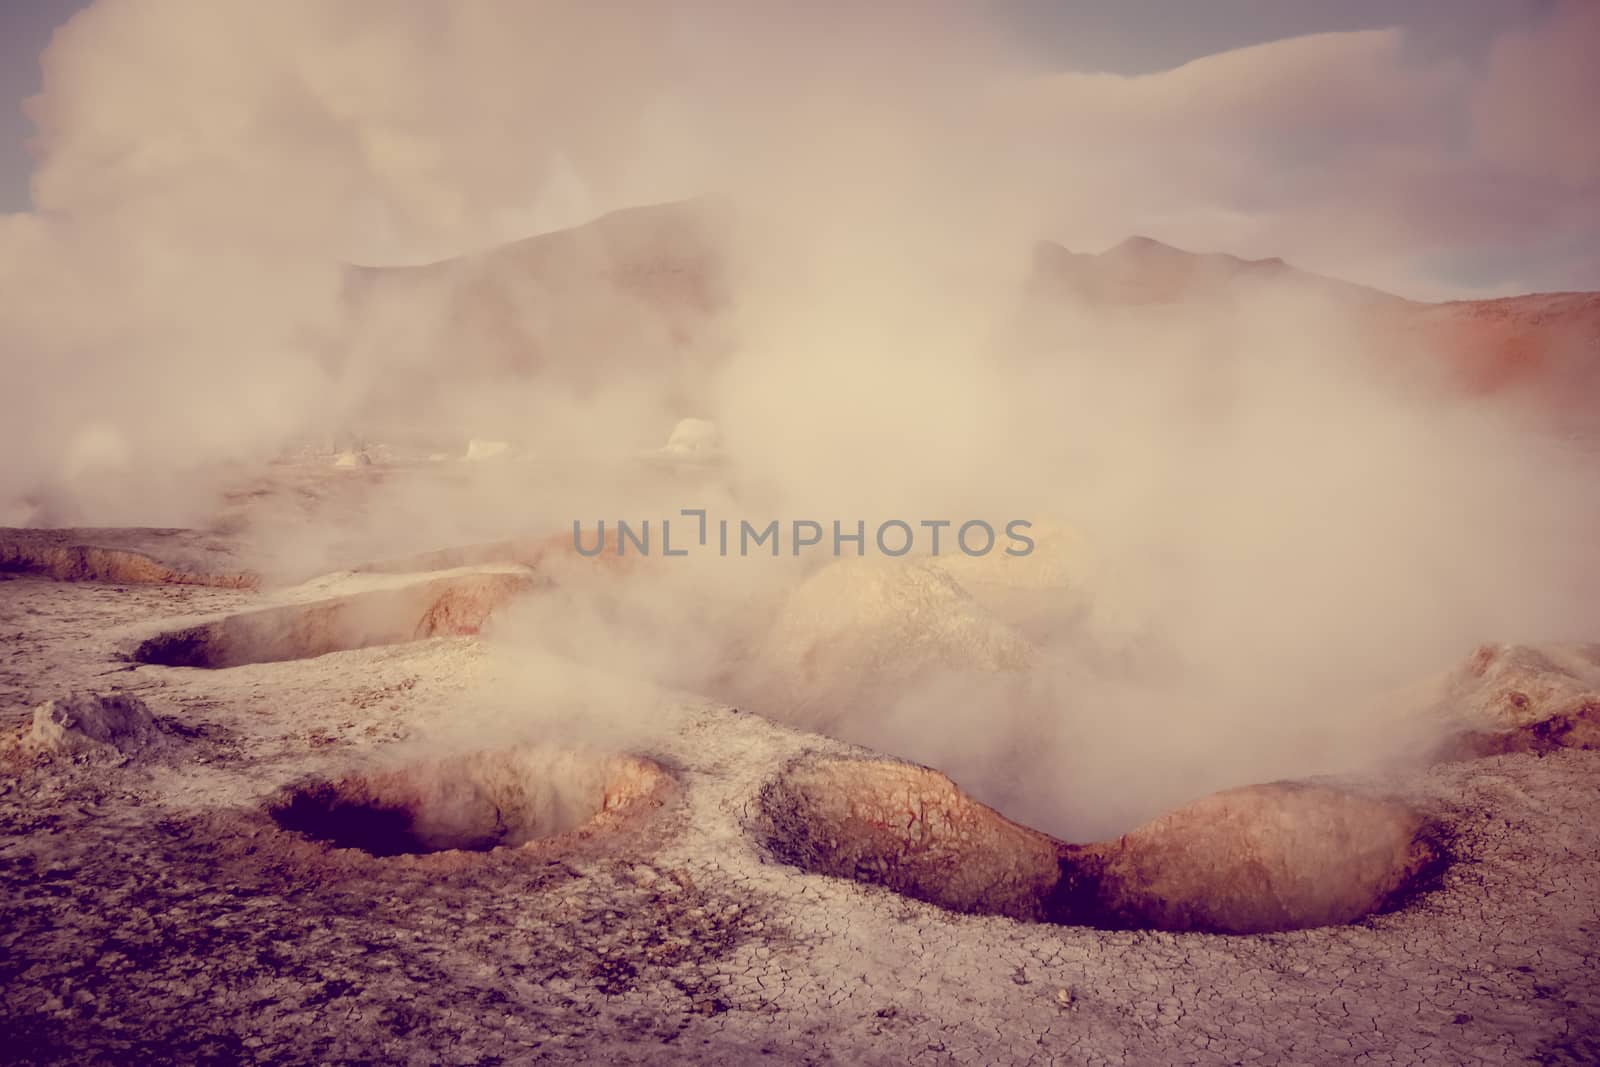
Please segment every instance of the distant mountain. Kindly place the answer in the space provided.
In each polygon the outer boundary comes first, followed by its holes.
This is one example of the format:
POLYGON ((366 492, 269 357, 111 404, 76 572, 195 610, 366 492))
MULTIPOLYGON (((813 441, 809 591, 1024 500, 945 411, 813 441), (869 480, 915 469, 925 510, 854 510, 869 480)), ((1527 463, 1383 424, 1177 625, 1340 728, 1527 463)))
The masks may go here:
POLYGON ((1035 300, 1061 300, 1089 310, 1195 306, 1212 307, 1274 293, 1313 296, 1344 313, 1378 358, 1410 361, 1456 385, 1477 393, 1516 394, 1536 405, 1537 412, 1566 417, 1594 416, 1600 397, 1600 293, 1547 293, 1496 299, 1426 303, 1298 269, 1277 258, 1249 260, 1221 253, 1192 253, 1137 235, 1100 254, 1075 253, 1051 241, 1036 244, 1029 292, 1035 300))
POLYGON ((342 343, 345 356, 381 362, 390 372, 383 384, 391 399, 418 396, 417 384, 446 387, 464 380, 511 376, 537 379, 581 394, 625 374, 640 387, 690 391, 719 348, 711 334, 712 319, 728 300, 722 234, 729 220, 725 206, 708 199, 624 209, 571 229, 547 233, 440 262, 414 267, 351 267, 346 292, 352 326, 342 343))
POLYGON ((1031 281, 1037 292, 1071 297, 1093 305, 1141 305, 1207 301, 1238 293, 1242 287, 1269 285, 1315 290, 1342 301, 1385 303, 1401 300, 1390 293, 1295 269, 1278 258, 1249 260, 1223 253, 1191 253, 1143 236, 1134 236, 1099 254, 1075 253, 1054 242, 1040 241, 1035 246, 1031 281))
POLYGON ((573 228, 546 233, 426 265, 407 267, 352 267, 351 290, 358 300, 386 287, 426 287, 449 283, 477 296, 472 290, 516 288, 519 297, 539 288, 557 291, 601 285, 638 300, 666 308, 706 308, 714 301, 713 284, 721 255, 715 239, 728 223, 727 207, 709 198, 618 210, 573 228))
MULTIPOLYGON (((586 224, 420 267, 350 269, 348 295, 354 325, 342 348, 385 362, 391 397, 415 398, 419 381, 445 389, 464 379, 516 375, 581 392, 625 375, 634 387, 696 412, 702 388, 727 350, 719 319, 735 298, 729 275, 727 237, 734 222, 729 204, 700 199, 617 211, 586 224)), ((1539 294, 1494 300, 1424 303, 1296 268, 1277 258, 1249 260, 1226 254, 1189 252, 1137 235, 1099 254, 1077 253, 1048 240, 1034 246, 1026 297, 1036 306, 1067 305, 1090 312, 1189 307, 1223 309, 1273 292, 1309 296, 1346 314, 1376 358, 1408 361, 1474 392, 1519 394, 1557 415, 1593 413, 1600 398, 1600 293, 1539 294)))

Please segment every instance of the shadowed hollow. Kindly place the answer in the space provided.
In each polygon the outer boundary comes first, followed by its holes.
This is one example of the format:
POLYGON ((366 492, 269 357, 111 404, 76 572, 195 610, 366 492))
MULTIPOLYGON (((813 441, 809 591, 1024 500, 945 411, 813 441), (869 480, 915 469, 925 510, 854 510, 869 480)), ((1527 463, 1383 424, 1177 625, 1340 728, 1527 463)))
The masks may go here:
POLYGON ((602 831, 658 802, 670 782, 660 766, 644 758, 535 747, 477 753, 369 773, 354 773, 332 780, 311 780, 286 788, 268 802, 267 811, 280 827, 341 848, 352 848, 382 857, 456 850, 479 851, 518 846, 579 831, 602 831))

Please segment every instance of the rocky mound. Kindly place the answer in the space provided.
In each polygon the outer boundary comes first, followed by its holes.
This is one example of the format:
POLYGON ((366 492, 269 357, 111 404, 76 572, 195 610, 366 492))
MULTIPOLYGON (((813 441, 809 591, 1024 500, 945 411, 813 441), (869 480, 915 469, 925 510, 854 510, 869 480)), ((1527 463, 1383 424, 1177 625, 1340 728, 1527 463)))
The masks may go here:
POLYGON ((137 755, 162 746, 168 739, 145 704, 137 698, 123 693, 73 693, 66 697, 49 700, 35 708, 31 729, 23 740, 24 749, 53 756, 101 759, 137 755))
POLYGON ((1522 751, 1542 753, 1558 748, 1600 748, 1600 645, 1566 646, 1483 645, 1447 680, 1435 711, 1443 717, 1464 723, 1466 727, 1445 743, 1442 754, 1455 759, 1522 751))

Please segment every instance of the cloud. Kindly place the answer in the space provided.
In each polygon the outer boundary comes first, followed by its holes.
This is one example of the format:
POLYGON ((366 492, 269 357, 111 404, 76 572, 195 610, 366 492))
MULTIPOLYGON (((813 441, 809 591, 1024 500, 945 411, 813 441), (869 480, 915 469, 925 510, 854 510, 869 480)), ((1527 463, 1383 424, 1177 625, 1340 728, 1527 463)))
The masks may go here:
POLYGON ((1600 47, 1600 6, 1580 0, 1567 0, 1541 21, 1526 29, 1506 33, 1492 47, 1487 72, 1472 101, 1472 130, 1475 146, 1483 159, 1514 172, 1551 177, 1574 189, 1594 191, 1600 184, 1600 135, 1594 115, 1594 101, 1600 98, 1600 69, 1595 50, 1600 47))
POLYGON ((1242 48, 1198 59, 1167 71, 1137 76, 1069 72, 1036 79, 1022 87, 1020 104, 1031 106, 1025 116, 1043 126, 1132 143, 1156 133, 1190 148, 1225 139, 1230 147, 1285 153, 1331 148, 1337 138, 1387 142, 1409 138, 1435 118, 1437 106, 1459 85, 1463 71, 1457 63, 1438 63, 1414 67, 1404 60, 1403 32, 1392 29, 1310 35, 1242 48))
POLYGON ((658 42, 666 21, 652 5, 502 4, 451 6, 357 2, 332 5, 296 0, 270 5, 102 0, 64 26, 43 58, 44 91, 28 108, 39 128, 34 197, 41 212, 74 216, 113 211, 175 226, 219 226, 261 248, 315 249, 362 260, 444 254, 505 237, 501 215, 527 208, 566 165, 603 180, 634 159, 633 133, 667 74, 658 42), (604 47, 599 52, 570 47, 575 40, 604 47))
MULTIPOLYGON (((1108 244, 1127 232, 1148 232, 1181 245, 1258 256, 1282 255, 1303 265, 1427 298, 1459 291, 1460 272, 1436 273, 1439 262, 1470 262, 1482 287, 1504 292, 1531 274, 1526 250, 1554 246, 1575 227, 1600 239, 1594 190, 1580 183, 1600 143, 1581 110, 1591 91, 1594 8, 1570 3, 1533 28, 1498 40, 1485 71, 1457 59, 1417 56, 1398 29, 1325 34, 1277 41, 1202 58, 1170 70, 1136 77, 1068 73, 1026 80, 997 94, 1002 115, 1037 137, 1030 161, 1064 192, 1055 220, 1056 235, 1081 247, 1108 244)), ((1591 262, 1562 256, 1557 287, 1600 284, 1591 262)))

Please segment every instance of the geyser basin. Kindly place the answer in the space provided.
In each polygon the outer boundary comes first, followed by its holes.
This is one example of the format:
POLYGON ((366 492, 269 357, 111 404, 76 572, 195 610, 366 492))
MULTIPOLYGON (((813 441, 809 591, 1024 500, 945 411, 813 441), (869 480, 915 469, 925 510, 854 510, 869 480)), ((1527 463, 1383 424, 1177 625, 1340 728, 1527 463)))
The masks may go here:
POLYGON ((796 764, 762 792, 762 808, 769 844, 776 856, 810 871, 870 882, 952 910, 1027 920, 1115 928, 1246 933, 1288 930, 1351 922, 1395 906, 1442 866, 1443 854, 1424 818, 1402 804, 1359 796, 1328 787, 1289 783, 1245 787, 1209 796, 1145 825, 1115 841, 1075 846, 1014 823, 962 793, 947 777, 931 769, 891 760, 835 759, 796 764))
POLYGON ((134 661, 169 666, 215 668, 310 658, 333 652, 420 640, 433 636, 475 633, 497 608, 535 583, 531 574, 521 569, 481 572, 436 578, 396 588, 368 591, 315 601, 257 609, 166 632, 142 641, 130 652, 134 661))
POLYGON ((279 826, 338 848, 358 849, 374 856, 416 855, 453 850, 480 851, 603 832, 659 804, 671 782, 660 766, 645 758, 536 747, 477 753, 367 773, 353 773, 337 779, 307 781, 286 788, 268 802, 267 812, 279 826))

